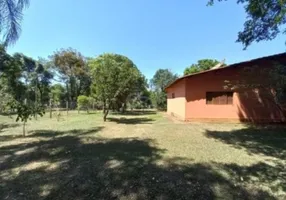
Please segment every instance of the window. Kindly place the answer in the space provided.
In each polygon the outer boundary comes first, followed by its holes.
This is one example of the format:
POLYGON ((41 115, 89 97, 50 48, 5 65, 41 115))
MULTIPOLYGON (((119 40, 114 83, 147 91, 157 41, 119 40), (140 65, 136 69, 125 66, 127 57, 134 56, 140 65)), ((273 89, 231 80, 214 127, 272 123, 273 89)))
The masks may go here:
POLYGON ((172 98, 175 98, 175 93, 172 93, 172 98))
POLYGON ((219 105, 232 105, 233 103, 233 92, 207 92, 206 95, 206 104, 219 105))

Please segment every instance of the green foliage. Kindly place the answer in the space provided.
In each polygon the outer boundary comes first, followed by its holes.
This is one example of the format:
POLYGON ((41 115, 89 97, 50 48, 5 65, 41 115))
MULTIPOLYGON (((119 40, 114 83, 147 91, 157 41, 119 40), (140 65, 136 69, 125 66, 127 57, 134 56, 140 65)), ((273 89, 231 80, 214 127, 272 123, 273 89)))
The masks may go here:
POLYGON ((178 78, 178 76, 177 75, 172 73, 170 70, 166 69, 158 69, 155 74, 151 80, 151 83, 153 91, 151 93, 151 99, 152 103, 157 109, 162 110, 166 110, 167 106, 167 98, 165 90, 165 87, 178 78))
POLYGON ((134 92, 142 80, 142 76, 141 74, 135 65, 131 60, 124 56, 116 54, 104 54, 94 59, 89 60, 89 66, 93 74, 92 79, 92 91, 96 96, 105 106, 107 113, 104 118, 106 121, 106 117, 110 108, 115 107, 121 103, 126 102, 128 96, 134 92))
POLYGON ((172 73, 170 70, 166 69, 158 69, 155 74, 151 80, 151 85, 153 89, 157 90, 164 91, 165 87, 172 82, 178 78, 178 76, 177 75, 172 73))
MULTIPOLYGON (((49 96, 50 88, 49 89, 50 82, 53 77, 53 75, 49 68, 48 68, 42 64, 35 60, 22 54, 18 53, 16 53, 13 57, 17 66, 19 66, 21 71, 21 78, 18 80, 24 84, 26 88, 24 93, 24 97, 22 95, 22 102, 25 98, 28 102, 29 103, 34 102, 35 104, 44 103, 48 101, 49 100, 49 96)), ((18 88, 21 89, 23 88, 18 88)))
POLYGON ((0 43, 4 43, 5 46, 15 42, 19 37, 19 36, 21 29, 20 24, 22 20, 22 13, 23 9, 29 5, 29 0, 1 0, 0 3, 0 33, 3 37, 3 41, 0 42, 0 43))
POLYGON ((203 59, 201 60, 197 60, 199 61, 195 64, 190 65, 192 66, 186 68, 184 71, 184 75, 186 75, 196 73, 207 70, 211 69, 211 68, 220 63, 219 61, 211 59, 203 59))
MULTIPOLYGON (((284 35, 286 32, 286 30, 284 26, 286 22, 286 1, 282 0, 237 0, 237 4, 243 4, 247 15, 247 19, 244 25, 244 29, 238 33, 238 37, 237 41, 242 43, 244 46, 246 48, 254 42, 266 41, 274 39, 281 31, 284 35)), ((210 0, 209 5, 213 4, 215 0, 210 0)), ((223 0, 216 0, 221 1, 223 0)))
POLYGON ((43 116, 45 112, 44 107, 40 106, 34 107, 36 106, 24 104, 22 102, 16 101, 15 100, 8 103, 8 104, 11 109, 16 111, 17 115, 16 119, 17 123, 19 121, 23 122, 23 135, 25 138, 26 129, 25 131, 26 122, 32 118, 33 116, 40 115, 41 117, 43 116))
POLYGON ((157 91, 152 91, 151 94, 151 98, 150 96, 152 104, 152 105, 158 109, 159 110, 164 110, 164 112, 167 108, 167 96, 165 92, 157 91))
POLYGON ((79 109, 83 108, 88 109, 89 105, 90 105, 90 101, 89 97, 83 95, 79 95, 81 96, 78 96, 77 100, 77 104, 79 109))
POLYGON ((9 102, 9 107, 10 105, 11 109, 16 110, 17 116, 16 121, 18 121, 27 122, 29 118, 31 121, 31 117, 37 115, 43 116, 45 112, 44 108, 40 106, 37 107, 20 103, 21 102, 14 101, 13 102, 9 102))
POLYGON ((54 65, 54 68, 60 77, 61 81, 66 84, 67 92, 67 96, 69 101, 75 101, 79 95, 84 94, 88 95, 89 93, 89 88, 91 83, 89 71, 84 58, 81 54, 81 53, 71 48, 67 48, 69 49, 61 49, 60 51, 56 51, 52 57, 51 55, 51 59, 54 65))
POLYGON ((4 108, 4 111, 11 110, 15 111, 17 115, 16 120, 24 122, 23 127, 23 135, 25 135, 25 124, 32 116, 43 115, 44 111, 43 107, 44 101, 43 101, 45 93, 48 97, 50 80, 52 78, 52 74, 41 64, 34 60, 22 54, 17 53, 13 56, 8 55, 4 48, 0 48, 0 67, 1 65, 0 74, 0 93, 1 97, 5 97, 0 101, 1 104, 0 107, 4 108))
POLYGON ((58 83, 59 84, 55 84, 51 86, 50 91, 50 95, 51 99, 55 104, 59 104, 63 103, 66 99, 66 90, 64 86, 58 83))

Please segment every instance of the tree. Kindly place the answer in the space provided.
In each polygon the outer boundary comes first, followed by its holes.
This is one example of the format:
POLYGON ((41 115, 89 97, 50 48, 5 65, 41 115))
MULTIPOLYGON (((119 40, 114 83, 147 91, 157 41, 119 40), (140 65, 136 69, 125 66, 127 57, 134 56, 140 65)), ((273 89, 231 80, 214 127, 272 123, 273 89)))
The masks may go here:
POLYGON ((37 116, 38 115, 42 116, 44 112, 43 102, 42 99, 42 95, 37 95, 37 90, 42 90, 44 85, 48 87, 49 81, 50 76, 46 76, 45 71, 42 66, 34 60, 22 54, 15 54, 13 57, 6 53, 5 48, 0 47, 0 82, 4 84, 0 86, 0 93, 6 93, 5 99, 6 97, 9 100, 3 103, 7 104, 5 106, 15 111, 17 115, 16 121, 21 120, 23 123, 23 136, 25 136, 25 129, 27 121, 33 116, 37 116))
POLYGON ((167 106, 167 96, 165 91, 165 87, 172 82, 178 78, 178 76, 167 69, 158 69, 155 74, 151 80, 152 91, 151 96, 151 100, 154 106, 158 109, 162 110, 166 110, 167 106))
POLYGON ((22 13, 23 9, 29 5, 29 0, 0 0, 0 34, 3 35, 3 39, 2 43, 6 46, 10 44, 15 42, 19 37, 19 36, 21 29, 20 25, 22 20, 22 13))
MULTIPOLYGON (((184 75, 186 75, 196 73, 203 71, 208 70, 220 63, 219 61, 211 59, 204 59, 200 60, 197 60, 199 61, 195 64, 190 65, 192 66, 186 68, 184 71, 184 75)), ((223 66, 225 66, 224 63, 223 66)))
POLYGON ((90 101, 89 97, 83 95, 79 95, 81 96, 78 96, 77 101, 78 110, 83 109, 81 108, 85 108, 87 111, 88 114, 89 112, 89 107, 90 101))
POLYGON ((50 89, 50 96, 53 103, 53 104, 57 104, 58 105, 63 104, 63 103, 66 98, 66 90, 64 86, 58 83, 53 85, 52 85, 50 89))
POLYGON ((131 60, 124 56, 116 54, 103 54, 96 58, 89 61, 89 65, 92 70, 93 75, 92 80, 92 87, 95 94, 98 99, 103 103, 104 109, 103 108, 104 116, 103 118, 105 122, 110 109, 115 106, 120 102, 125 101, 130 94, 134 91, 134 87, 135 87, 138 80, 141 76, 140 72, 133 62, 131 60))
POLYGON ((27 88, 26 92, 25 97, 28 102, 33 102, 34 106, 37 106, 38 103, 43 104, 48 102, 49 98, 49 94, 50 90, 49 86, 52 78, 53 78, 53 75, 49 68, 48 68, 39 62, 35 60, 20 53, 17 53, 13 56, 17 64, 21 66, 22 76, 23 79, 27 88))
POLYGON ((55 66, 55 67, 61 76, 62 81, 66 84, 67 95, 70 102, 74 102, 80 94, 80 88, 81 83, 85 81, 86 77, 86 65, 84 57, 77 51, 73 49, 69 48, 67 49, 62 49, 59 51, 55 52, 53 56, 51 56, 51 60, 52 59, 55 66))
POLYGON ((170 71, 171 70, 165 69, 158 69, 155 74, 151 80, 151 85, 155 90, 164 91, 166 86, 178 78, 178 76, 170 71))
POLYGON ((19 87, 24 85, 19 81, 21 76, 21 66, 16 63, 14 58, 7 53, 6 52, 5 47, 0 45, 0 97, 1 95, 0 102, 0 108, 1 112, 8 112, 10 108, 8 105, 9 102, 14 101, 14 98, 19 99, 20 99, 23 94, 23 87, 19 87), (15 90, 15 88, 19 88, 19 90, 15 90))
MULTIPOLYGON (((244 29, 238 33, 238 37, 237 41, 243 44, 245 49, 254 42, 258 42, 266 40, 273 40, 280 33, 286 34, 286 30, 283 26, 286 22, 286 1, 282 0, 237 0, 237 4, 243 4, 247 15, 247 20, 244 24, 244 29)), ((208 5, 212 5, 216 0, 211 0, 210 0, 208 5)), ((223 0, 217 0, 218 2, 223 0)))
MULTIPOLYGON (((281 33, 285 34, 286 30, 284 26, 286 22, 286 1, 282 0, 237 0, 237 3, 244 4, 244 7, 247 14, 247 19, 244 25, 244 29, 238 33, 238 37, 237 41, 243 44, 245 49, 254 42, 273 40, 281 33)), ((262 89, 265 95, 271 97, 268 99, 273 99, 273 94, 275 97, 275 102, 281 110, 285 105, 286 99, 285 95, 286 91, 286 83, 285 79, 286 75, 285 66, 280 63, 272 63, 271 69, 261 70, 254 66, 247 68, 241 74, 240 81, 235 82, 227 80, 227 85, 225 86, 239 89, 250 88, 262 89)), ((213 5, 215 0, 210 0, 208 5, 213 5)), ((223 0, 216 0, 221 1, 223 0)))
POLYGON ((38 115, 43 116, 45 112, 44 113, 44 109, 42 106, 38 106, 36 107, 32 105, 27 105, 26 103, 22 103, 14 100, 14 101, 8 103, 8 104, 12 109, 16 110, 17 116, 16 120, 18 123, 19 119, 22 123, 23 121, 23 135, 25 138, 26 134, 26 124, 29 119, 31 119, 31 115, 32 116, 38 115))

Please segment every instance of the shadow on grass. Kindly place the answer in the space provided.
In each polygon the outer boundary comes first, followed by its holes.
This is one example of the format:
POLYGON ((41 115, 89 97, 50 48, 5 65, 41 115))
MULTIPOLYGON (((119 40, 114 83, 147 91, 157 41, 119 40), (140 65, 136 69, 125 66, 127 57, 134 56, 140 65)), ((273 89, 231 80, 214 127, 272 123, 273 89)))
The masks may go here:
POLYGON ((258 154, 263 154, 267 156, 270 156, 281 159, 286 159, 286 126, 271 126, 261 127, 252 127, 231 131, 212 131, 206 130, 206 137, 214 138, 223 142, 231 145, 238 148, 245 148, 249 153, 258 154))
POLYGON ((111 114, 115 115, 132 116, 149 115, 154 115, 158 113, 156 111, 146 110, 147 111, 139 110, 135 110, 133 111, 118 112, 114 112, 111 114))
POLYGON ((80 136, 87 135, 100 131, 105 127, 94 127, 96 128, 86 129, 75 129, 66 131, 62 131, 44 130, 38 130, 29 132, 28 138, 29 137, 54 137, 64 135, 76 135, 80 136))
POLYGON ((269 186, 272 190, 277 191, 283 191, 284 196, 278 199, 286 199, 286 169, 285 165, 286 155, 286 126, 271 126, 262 126, 250 127, 242 129, 230 131, 207 131, 205 136, 216 139, 232 146, 236 148, 242 148, 246 150, 249 154, 256 155, 254 154, 269 156, 275 158, 270 161, 273 164, 262 163, 262 162, 252 166, 243 167, 233 164, 226 165, 222 167, 233 177, 235 182, 239 182, 239 178, 242 177, 244 183, 252 184, 253 185, 258 184, 262 184, 269 186))
POLYGON ((119 118, 114 118, 110 117, 107 119, 111 122, 115 122, 119 124, 149 124, 153 121, 155 120, 147 117, 142 118, 144 117, 136 118, 127 118, 123 117, 119 118))
POLYGON ((284 196, 280 198, 285 200, 286 196, 286 170, 285 166, 286 165, 281 162, 276 162, 275 165, 271 165, 261 162, 251 166, 245 166, 243 167, 236 164, 228 164, 223 166, 222 168, 223 170, 228 172, 231 178, 232 176, 233 181, 238 183, 240 182, 244 184, 257 185, 261 184, 266 185, 274 191, 279 192, 284 191, 284 196))
MULTIPOLYGON (((37 200, 46 199, 60 200, 71 199, 169 199, 265 199, 276 199, 267 192, 257 189, 248 190, 242 186, 220 174, 220 170, 237 171, 245 171, 243 167, 212 164, 194 164, 181 158, 173 159, 165 159, 161 156, 166 150, 157 148, 155 141, 148 139, 131 138, 119 139, 102 139, 87 137, 80 137, 81 131, 76 134, 65 135, 27 143, 17 143, 13 145, 7 145, 0 148, 0 199, 33 199, 37 200)), ((234 172, 234 177, 238 176, 234 172)))
MULTIPOLYGON (((14 128, 22 125, 18 123, 0 123, 0 133, 8 131, 7 132, 8 132, 10 128, 14 128)), ((20 137, 22 136, 12 135, 7 135, 5 132, 4 136, 3 134, 0 134, 0 142, 9 141, 20 137)))
POLYGON ((0 123, 0 132, 1 132, 5 129, 14 128, 19 126, 22 124, 16 123, 0 123))

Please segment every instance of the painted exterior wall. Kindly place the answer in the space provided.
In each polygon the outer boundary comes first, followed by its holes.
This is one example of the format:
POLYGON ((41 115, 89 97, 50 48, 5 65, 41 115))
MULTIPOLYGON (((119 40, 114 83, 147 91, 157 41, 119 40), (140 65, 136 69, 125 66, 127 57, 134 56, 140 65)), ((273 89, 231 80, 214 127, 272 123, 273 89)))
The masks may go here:
POLYGON ((277 122, 286 121, 283 112, 278 108, 274 102, 274 97, 272 100, 268 95, 266 99, 264 91, 254 90, 234 91, 233 101, 233 105, 214 105, 206 104, 206 92, 212 92, 231 91, 225 89, 225 80, 237 80, 239 77, 239 70, 242 70, 242 66, 238 68, 232 68, 210 72, 189 77, 177 82, 171 90, 167 90, 168 94, 168 114, 176 113, 176 109, 179 108, 180 116, 185 115, 184 120, 189 121, 214 121, 241 121, 264 122, 277 122), (181 96, 180 99, 169 99, 172 92, 177 93, 179 90, 181 95, 185 94, 185 99, 181 96), (185 114, 182 110, 184 100, 185 102, 185 114))
POLYGON ((167 90, 167 113, 180 119, 185 120, 186 118, 186 95, 185 80, 182 80, 175 84, 167 90), (172 95, 174 92, 175 98, 172 97, 172 95))

